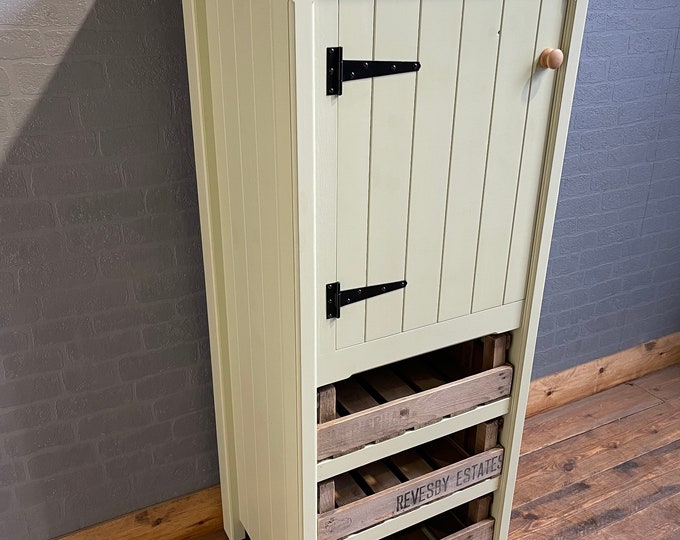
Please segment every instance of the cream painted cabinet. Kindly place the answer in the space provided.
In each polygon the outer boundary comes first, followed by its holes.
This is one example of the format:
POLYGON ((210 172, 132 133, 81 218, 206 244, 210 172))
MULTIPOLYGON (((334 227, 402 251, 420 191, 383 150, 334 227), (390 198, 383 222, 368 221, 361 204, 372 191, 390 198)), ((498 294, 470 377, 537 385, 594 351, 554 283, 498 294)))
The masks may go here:
MULTIPOLYGON (((493 491, 494 537, 506 536, 551 232, 587 0, 184 0, 194 133, 208 299, 225 527, 231 538, 307 540, 344 538, 327 527, 345 514, 326 514, 338 504, 342 478, 417 447, 503 416, 497 476, 446 494, 441 479, 425 475, 417 506, 396 486, 384 488, 396 499, 353 501, 359 514, 385 503, 388 518, 347 529, 356 540, 382 538, 493 491), (352 414, 340 397, 349 377, 376 377, 383 387, 400 362, 477 339, 512 332, 509 358, 513 371, 507 394, 490 396, 489 388, 508 375, 503 367, 450 382, 461 395, 474 391, 486 396, 473 407, 443 414, 443 420, 365 444, 349 452, 321 452, 323 394, 338 391, 338 408, 328 414, 352 414), (565 52, 562 66, 558 54, 540 60, 543 51, 558 48, 565 52), (425 495, 430 485, 441 487, 431 503, 425 495), (330 490, 330 507, 323 509, 324 490, 330 490)), ((421 401, 407 402, 415 418, 421 401)), ((362 434, 348 429, 344 444, 362 434)), ((378 397, 381 412, 392 406, 378 397)), ((496 455, 490 448, 486 468, 496 455)))

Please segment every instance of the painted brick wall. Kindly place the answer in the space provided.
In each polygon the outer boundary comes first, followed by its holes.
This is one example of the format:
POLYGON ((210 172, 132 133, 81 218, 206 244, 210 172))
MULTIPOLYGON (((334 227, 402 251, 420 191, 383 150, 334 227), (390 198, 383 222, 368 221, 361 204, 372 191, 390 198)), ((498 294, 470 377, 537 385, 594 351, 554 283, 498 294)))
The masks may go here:
POLYGON ((587 22, 554 233, 533 376, 542 376, 680 330, 680 57, 679 44, 680 4, 677 0, 590 0, 587 22))
POLYGON ((218 482, 206 317, 181 10, 179 1, 65 0, 16 0, 0 4, 0 540, 46 539, 218 482))

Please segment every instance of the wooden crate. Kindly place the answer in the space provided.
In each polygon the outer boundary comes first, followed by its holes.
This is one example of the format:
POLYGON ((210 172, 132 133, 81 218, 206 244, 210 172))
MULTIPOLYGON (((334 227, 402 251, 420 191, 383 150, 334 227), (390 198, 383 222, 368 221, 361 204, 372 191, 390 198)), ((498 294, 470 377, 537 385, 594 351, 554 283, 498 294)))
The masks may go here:
POLYGON ((318 389, 317 459, 321 460, 351 452, 368 444, 396 437, 408 430, 419 428, 509 395, 512 381, 512 366, 504 363, 510 335, 500 334, 485 337, 359 374, 348 379, 318 389))
MULTIPOLYGON (((494 529, 494 520, 488 517, 481 518, 476 521, 471 521, 465 518, 467 504, 448 512, 439 515, 424 522, 389 536, 384 540, 492 540, 494 529)), ((473 502, 475 503, 484 499, 486 508, 490 505, 491 494, 473 502)))
MULTIPOLYGON (((399 453, 386 459, 374 462, 319 484, 318 528, 318 540, 337 540, 413 510, 467 488, 482 481, 499 475, 502 467, 503 449, 497 446, 498 421, 490 421, 468 429, 453 436, 445 437, 399 453)), ((458 516, 465 525, 477 524, 488 517, 490 499, 483 498, 465 505, 465 516, 458 516)))

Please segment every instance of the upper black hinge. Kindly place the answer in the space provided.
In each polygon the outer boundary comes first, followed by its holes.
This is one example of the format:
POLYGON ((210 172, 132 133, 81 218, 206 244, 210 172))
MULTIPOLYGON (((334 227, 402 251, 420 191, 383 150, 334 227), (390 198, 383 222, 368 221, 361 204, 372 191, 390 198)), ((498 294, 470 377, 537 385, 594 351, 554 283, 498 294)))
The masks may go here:
POLYGON ((383 61, 361 60, 343 60, 343 47, 328 47, 327 52, 327 84, 326 95, 342 95, 342 83, 346 81, 411 72, 417 72, 422 65, 417 61, 383 61))
POLYGON ((326 295, 327 319, 340 318, 340 308, 343 306, 403 288, 407 285, 407 281, 398 281, 394 282, 341 291, 339 282, 330 283, 326 285, 326 295))

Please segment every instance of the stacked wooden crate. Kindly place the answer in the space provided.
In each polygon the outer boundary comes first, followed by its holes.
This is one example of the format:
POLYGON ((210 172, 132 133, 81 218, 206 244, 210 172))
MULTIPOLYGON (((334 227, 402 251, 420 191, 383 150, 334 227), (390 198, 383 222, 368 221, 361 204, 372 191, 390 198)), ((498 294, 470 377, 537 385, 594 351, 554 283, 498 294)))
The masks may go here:
MULTIPOLYGON (((318 392, 317 427, 318 460, 331 459, 436 423, 510 395, 513 368, 506 361, 506 351, 510 343, 509 334, 487 336, 358 374, 346 380, 320 388, 318 392)), ((318 486, 318 540, 338 540, 434 501, 444 498, 501 473, 504 450, 498 445, 499 419, 492 419, 369 463, 320 482, 318 486)), ((492 538, 494 521, 488 519, 491 497, 486 495, 394 538, 460 538, 459 534, 475 531, 474 539, 492 538), (423 530, 429 530, 431 537, 423 536, 423 530)))

